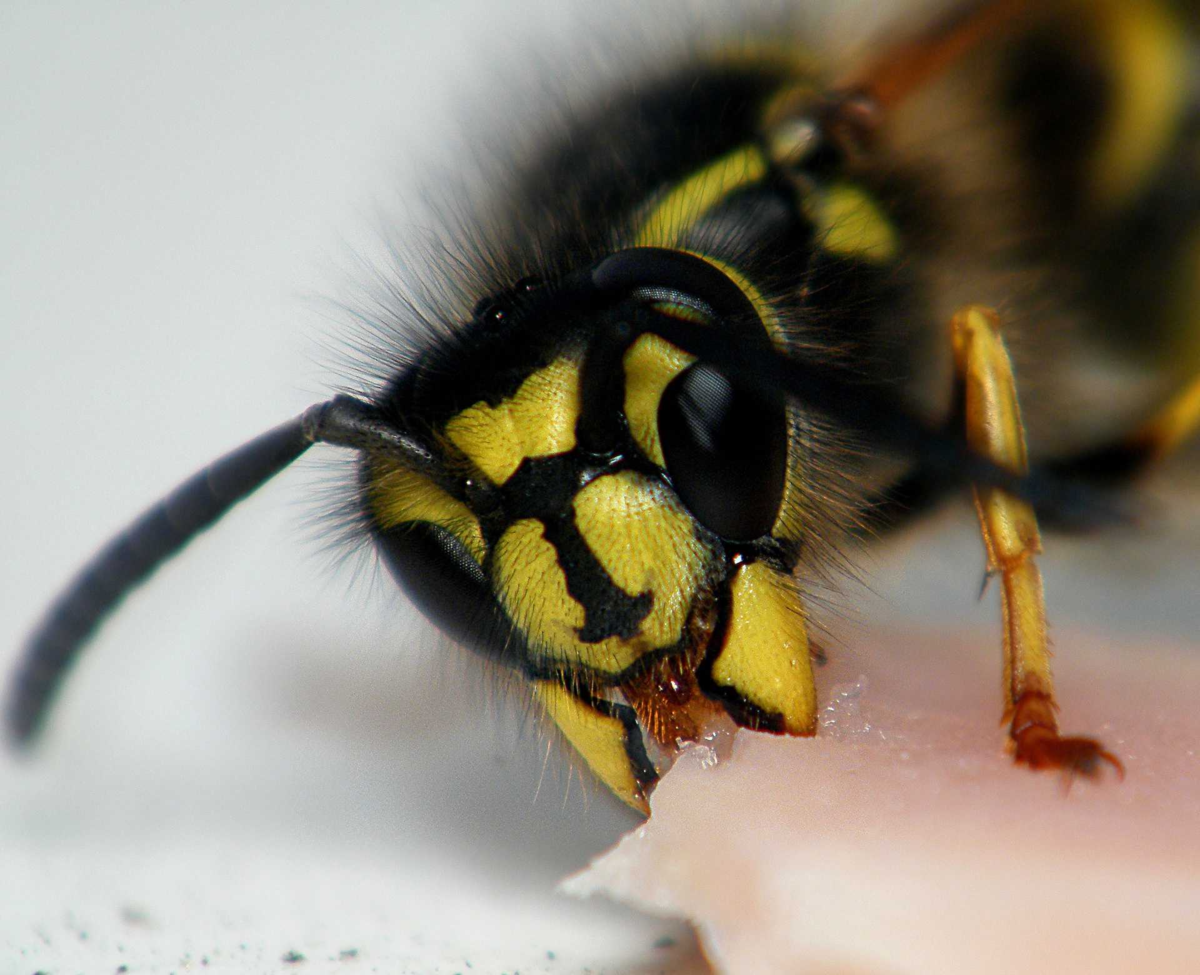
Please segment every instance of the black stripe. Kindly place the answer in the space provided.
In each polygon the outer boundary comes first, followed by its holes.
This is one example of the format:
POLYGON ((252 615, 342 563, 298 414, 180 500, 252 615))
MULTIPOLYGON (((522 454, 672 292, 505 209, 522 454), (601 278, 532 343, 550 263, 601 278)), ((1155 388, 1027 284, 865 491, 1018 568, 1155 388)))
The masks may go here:
POLYGON ((603 715, 618 719, 625 728, 625 752, 635 778, 645 792, 658 780, 658 774, 646 751, 643 732, 634 709, 629 706, 591 697, 585 694, 576 694, 581 701, 603 715))
POLYGON ((633 597, 615 584, 580 533, 572 510, 567 516, 544 521, 544 536, 555 548, 559 564, 564 573, 569 594, 585 609, 585 624, 578 631, 578 638, 585 643, 595 643, 611 637, 632 639, 640 633, 641 625, 653 606, 654 595, 646 590, 633 597))

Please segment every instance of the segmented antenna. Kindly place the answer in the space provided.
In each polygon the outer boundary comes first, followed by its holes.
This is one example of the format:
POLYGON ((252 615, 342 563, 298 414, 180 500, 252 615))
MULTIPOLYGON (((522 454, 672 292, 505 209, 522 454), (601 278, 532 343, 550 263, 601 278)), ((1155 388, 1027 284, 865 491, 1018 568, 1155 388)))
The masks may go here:
POLYGON ((10 685, 5 719, 11 739, 23 746, 36 738, 52 700, 82 648, 107 616, 158 568, 235 505, 301 456, 313 443, 322 442, 364 450, 380 450, 402 455, 406 463, 418 470, 429 470, 435 463, 428 449, 388 426, 371 406, 347 396, 338 396, 261 435, 211 463, 150 508, 104 546, 56 598, 28 640, 10 685))
MULTIPOLYGON (((446 473, 436 455, 420 441, 392 425, 373 405, 340 395, 263 434, 210 464, 152 507, 108 543, 61 592, 27 642, 10 687, 6 718, 10 736, 20 746, 35 739, 53 698, 84 644, 121 601, 191 540, 317 442, 396 457, 405 467, 443 481, 446 473)), ((1023 498, 1057 522, 1083 528, 1130 521, 1130 515, 1107 494, 1040 469, 1018 475, 971 451, 960 431, 936 430, 899 408, 894 399, 827 364, 806 362, 763 344, 749 343, 718 323, 678 323, 665 318, 653 328, 663 338, 751 386, 772 390, 826 413, 858 431, 869 441, 911 456, 923 470, 946 479, 994 485, 1023 498)), ((712 267, 688 254, 637 247, 614 255, 596 265, 577 287, 602 298, 633 294, 647 281, 690 288, 702 272, 708 279, 704 293, 717 319, 738 313, 737 302, 746 300, 734 286, 713 288, 712 267)), ((572 297, 569 289, 556 297, 560 301, 572 297)))

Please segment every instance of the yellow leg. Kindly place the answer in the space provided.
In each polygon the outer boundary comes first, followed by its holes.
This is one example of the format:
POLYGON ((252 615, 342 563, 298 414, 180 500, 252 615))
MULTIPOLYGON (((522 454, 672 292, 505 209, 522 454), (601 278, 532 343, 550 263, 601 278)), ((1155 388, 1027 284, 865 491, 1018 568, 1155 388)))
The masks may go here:
MULTIPOLYGON (((1011 719, 1010 734, 1016 761, 1034 768, 1061 768, 1069 773, 1096 774, 1103 760, 1122 773, 1121 762, 1094 739, 1061 737, 1058 730, 1041 575, 1034 557, 1042 551, 1036 516, 1029 504, 995 487, 975 486, 974 497, 988 560, 988 574, 1001 577, 1004 633, 1004 661, 1005 719, 1011 719)), ((990 310, 972 305, 956 314, 952 323, 952 339, 958 375, 965 385, 964 415, 968 443, 974 451, 1020 474, 1028 469, 1026 446, 1011 364, 1001 338, 998 317, 990 310)))
POLYGON ((1200 376, 1174 397, 1130 438, 1130 443, 1144 450, 1148 461, 1160 460, 1174 451, 1200 429, 1200 376))

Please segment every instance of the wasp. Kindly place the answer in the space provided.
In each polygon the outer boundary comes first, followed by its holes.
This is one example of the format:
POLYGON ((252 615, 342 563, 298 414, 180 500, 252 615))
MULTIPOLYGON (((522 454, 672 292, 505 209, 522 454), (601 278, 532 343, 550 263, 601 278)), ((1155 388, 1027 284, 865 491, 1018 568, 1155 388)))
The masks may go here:
POLYGON ((847 64, 826 64, 775 34, 769 41, 692 51, 615 88, 525 159, 482 214, 459 287, 393 309, 413 324, 388 379, 366 396, 337 395, 211 463, 118 534, 71 582, 32 635, 12 682, 7 723, 16 742, 33 740, 64 674, 101 621, 161 564, 317 442, 357 455, 354 520, 411 601, 448 636, 525 678, 536 701, 595 775, 626 805, 648 814, 650 792, 681 746, 726 725, 802 737, 817 731, 813 590, 839 567, 849 542, 885 531, 959 491, 973 494, 988 568, 1002 595, 1003 707, 1017 763, 1090 775, 1122 763, 1097 739, 1061 734, 1049 658, 1039 522, 1080 527, 1123 518, 1125 509, 1112 490, 1174 450, 1200 425, 1200 335, 1190 316, 1200 239, 1190 10, 1164 0, 979 0, 959 5, 847 64), (1087 393, 1086 365, 1103 354, 1128 362, 1128 379, 1103 399, 1087 393))

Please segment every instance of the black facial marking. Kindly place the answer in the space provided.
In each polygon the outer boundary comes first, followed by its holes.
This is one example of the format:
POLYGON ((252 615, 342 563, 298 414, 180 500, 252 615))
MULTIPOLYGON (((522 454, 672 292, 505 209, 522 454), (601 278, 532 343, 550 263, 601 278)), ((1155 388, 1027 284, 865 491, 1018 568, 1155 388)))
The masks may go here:
POLYGON ((643 734, 634 709, 627 705, 619 704, 587 695, 581 695, 580 699, 588 706, 606 716, 618 719, 625 729, 624 742, 626 755, 635 778, 642 789, 646 790, 658 780, 658 774, 646 751, 643 734))
POLYGON ((572 502, 579 489, 611 469, 606 463, 596 464, 586 460, 580 451, 572 451, 564 454, 542 458, 527 458, 503 487, 505 526, 519 520, 530 518, 542 521, 544 538, 554 546, 559 564, 565 574, 568 593, 584 608, 585 623, 577 635, 583 642, 596 642, 611 637, 630 639, 636 636, 653 603, 653 593, 645 592, 631 596, 615 584, 581 535, 576 524, 572 502))
POLYGON ((621 320, 598 330, 586 353, 581 371, 580 397, 583 408, 576 426, 577 443, 584 452, 600 455, 622 451, 627 454, 632 444, 623 410, 625 391, 623 359, 636 335, 630 322, 621 320))
POLYGON ((559 564, 565 574, 568 593, 584 607, 585 623, 578 631, 578 638, 585 643, 598 642, 611 637, 631 639, 639 634, 641 624, 652 608, 654 595, 646 590, 632 597, 616 585, 580 534, 571 515, 545 522, 544 536, 556 549, 559 564))

